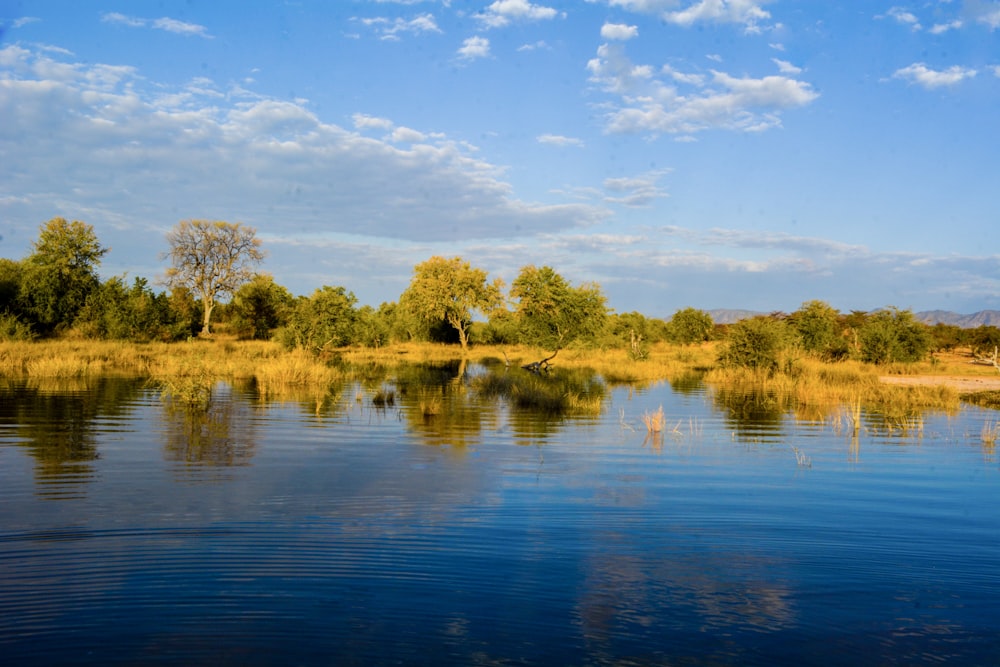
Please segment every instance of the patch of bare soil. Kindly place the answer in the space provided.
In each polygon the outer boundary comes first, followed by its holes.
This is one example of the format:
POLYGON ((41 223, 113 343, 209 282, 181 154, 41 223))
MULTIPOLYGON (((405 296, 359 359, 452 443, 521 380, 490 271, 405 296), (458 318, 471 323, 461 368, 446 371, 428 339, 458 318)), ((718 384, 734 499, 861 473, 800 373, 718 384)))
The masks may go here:
POLYGON ((951 387, 961 393, 969 393, 985 391, 1000 391, 1000 373, 994 377, 982 376, 928 375, 920 375, 904 376, 900 375, 880 376, 880 381, 889 384, 912 386, 932 386, 943 385, 951 387))

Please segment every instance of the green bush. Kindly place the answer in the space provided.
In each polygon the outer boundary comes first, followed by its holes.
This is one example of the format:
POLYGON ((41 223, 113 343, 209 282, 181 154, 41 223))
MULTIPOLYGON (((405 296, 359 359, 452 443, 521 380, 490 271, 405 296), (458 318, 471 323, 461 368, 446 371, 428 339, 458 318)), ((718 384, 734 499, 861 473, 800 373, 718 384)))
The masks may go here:
POLYGON ((861 361, 881 365, 898 362, 914 362, 923 360, 930 352, 932 341, 927 326, 917 321, 910 310, 900 310, 890 307, 871 314, 859 331, 861 361))
POLYGON ((684 309, 676 311, 667 325, 667 336, 673 342, 685 345, 700 343, 710 339, 714 328, 714 323, 710 315, 704 311, 689 307, 684 309))
POLYGON ((780 368, 783 355, 794 344, 794 337, 789 327, 783 320, 766 317, 755 317, 742 320, 729 327, 727 338, 719 356, 719 363, 725 367, 739 367, 774 373, 780 368))

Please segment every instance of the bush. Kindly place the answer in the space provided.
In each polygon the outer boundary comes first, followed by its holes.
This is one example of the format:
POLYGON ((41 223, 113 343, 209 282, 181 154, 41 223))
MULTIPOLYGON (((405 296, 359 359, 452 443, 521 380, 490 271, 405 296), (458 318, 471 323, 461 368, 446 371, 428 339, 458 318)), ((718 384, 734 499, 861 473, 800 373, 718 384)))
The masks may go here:
POLYGON ((766 317, 756 317, 742 320, 729 327, 727 339, 719 357, 719 364, 728 367, 741 367, 773 373, 779 369, 783 354, 793 345, 794 337, 787 324, 782 320, 766 317))
POLYGON ((351 343, 355 333, 357 314, 354 308, 356 301, 354 294, 341 287, 324 286, 315 291, 310 298, 300 297, 290 317, 287 326, 277 332, 276 337, 288 349, 300 347, 318 355, 331 348, 342 347, 351 343))
POLYGON ((710 315, 704 311, 689 307, 675 312, 667 326, 667 336, 673 342, 686 345, 699 343, 710 339, 714 327, 714 323, 710 315))
POLYGON ((932 340, 927 327, 916 320, 911 311, 891 307, 871 314, 859 331, 861 361, 881 365, 898 362, 917 362, 927 357, 932 344, 932 340))
POLYGON ((30 326, 15 315, 8 312, 2 312, 0 315, 0 340, 9 341, 25 341, 33 339, 35 335, 30 326))

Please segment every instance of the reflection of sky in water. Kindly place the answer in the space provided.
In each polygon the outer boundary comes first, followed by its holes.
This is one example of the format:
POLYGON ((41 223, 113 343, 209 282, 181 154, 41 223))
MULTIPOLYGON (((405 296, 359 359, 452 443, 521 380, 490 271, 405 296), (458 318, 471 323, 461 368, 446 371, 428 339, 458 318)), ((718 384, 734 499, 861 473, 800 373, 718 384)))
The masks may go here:
POLYGON ((983 664, 997 659, 1000 519, 994 510, 1000 479, 995 453, 980 442, 981 427, 996 414, 971 408, 955 415, 925 414, 908 429, 867 413, 855 432, 849 410, 803 415, 780 401, 656 385, 642 390, 609 389, 599 414, 539 416, 500 399, 484 399, 457 370, 258 400, 250 389, 219 390, 207 414, 173 410, 139 383, 23 387, 3 392, 0 419, 0 652, 18 662, 142 662, 155 655, 174 662, 301 663, 582 663, 715 661, 720 664, 923 662, 934 659, 983 664), (662 405, 667 416, 664 433, 649 439, 640 417, 662 405), (375 407, 371 395, 390 387, 392 404, 375 407), (793 447, 809 456, 809 466, 798 463, 793 447))

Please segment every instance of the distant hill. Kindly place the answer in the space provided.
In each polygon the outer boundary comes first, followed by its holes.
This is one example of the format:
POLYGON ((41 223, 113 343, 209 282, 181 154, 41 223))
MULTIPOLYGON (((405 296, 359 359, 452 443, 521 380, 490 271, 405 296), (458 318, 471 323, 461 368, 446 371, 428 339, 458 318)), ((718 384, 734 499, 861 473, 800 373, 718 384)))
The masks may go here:
POLYGON ((711 317, 715 324, 732 324, 741 320, 751 318, 758 315, 768 314, 760 312, 747 310, 733 309, 715 309, 706 311, 711 317))
MULTIPOLYGON (((919 321, 931 325, 942 323, 957 326, 963 328, 975 328, 981 326, 991 326, 1000 327, 1000 311, 992 310, 985 310, 966 315, 949 311, 933 310, 914 313, 914 317, 919 321)), ((755 316, 769 314, 764 312, 735 309, 716 309, 707 311, 716 324, 731 324, 755 316)))
POLYGON ((941 323, 957 326, 963 328, 975 328, 981 326, 991 326, 1000 327, 1000 311, 992 310, 984 310, 968 315, 959 314, 949 311, 934 310, 918 312, 914 314, 917 320, 930 325, 941 323))

